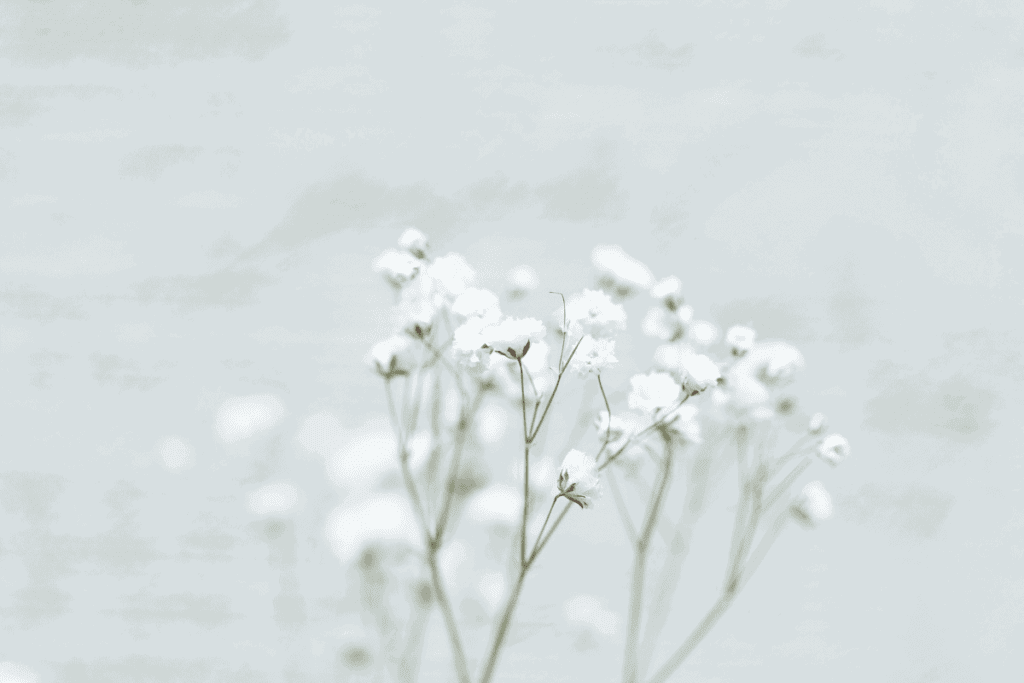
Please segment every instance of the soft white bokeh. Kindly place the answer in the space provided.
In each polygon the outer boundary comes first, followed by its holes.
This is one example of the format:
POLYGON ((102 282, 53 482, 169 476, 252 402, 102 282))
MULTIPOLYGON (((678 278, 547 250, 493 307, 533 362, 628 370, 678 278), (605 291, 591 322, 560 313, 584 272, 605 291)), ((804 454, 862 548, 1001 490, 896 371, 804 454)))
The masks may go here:
POLYGON ((384 420, 374 420, 352 434, 343 446, 326 460, 325 465, 330 480, 337 486, 352 490, 365 490, 375 486, 388 472, 397 472, 399 468, 397 442, 392 431, 384 420))
POLYGON ((495 404, 486 404, 479 411, 475 422, 478 437, 482 443, 487 444, 495 443, 501 440, 505 433, 509 422, 509 410, 503 406, 495 404))
POLYGON ((345 430, 333 414, 327 411, 322 411, 306 417, 301 426, 296 438, 303 447, 309 451, 323 457, 327 457, 338 450, 344 444, 345 430))
POLYGON ((249 493, 247 497, 247 505, 250 512, 259 516, 280 515, 292 511, 299 501, 300 492, 296 486, 288 482, 275 482, 261 487, 249 493))
POLYGON ((489 572, 482 575, 477 586, 479 592, 485 601, 488 608, 491 613, 496 612, 502 600, 505 596, 507 583, 504 575, 499 572, 489 572))
POLYGON ((563 615, 569 621, 583 624, 607 636, 613 635, 617 632, 618 620, 618 614, 605 607, 601 599, 595 596, 586 594, 579 594, 563 602, 563 615))
POLYGON ((374 494, 335 508, 328 516, 326 526, 327 537, 333 551, 344 564, 355 559, 363 549, 372 544, 400 544, 419 548, 420 539, 414 514, 406 497, 399 494, 390 492, 374 494))
POLYGON ((223 402, 217 412, 215 426, 215 430, 219 438, 226 443, 233 443, 250 437, 275 426, 285 414, 285 406, 274 394, 258 394, 249 396, 233 397, 223 402))
POLYGON ((25 665, 11 661, 2 661, 0 664, 0 683, 39 683, 40 679, 39 675, 31 668, 25 665))
POLYGON ((180 470, 189 468, 195 464, 195 450, 190 443, 179 437, 166 437, 159 445, 158 451, 164 466, 170 470, 180 470))
POLYGON ((520 518, 522 507, 522 491, 516 487, 507 484, 495 483, 472 494, 466 503, 466 514, 473 521, 485 524, 495 524, 501 526, 514 526, 520 518))

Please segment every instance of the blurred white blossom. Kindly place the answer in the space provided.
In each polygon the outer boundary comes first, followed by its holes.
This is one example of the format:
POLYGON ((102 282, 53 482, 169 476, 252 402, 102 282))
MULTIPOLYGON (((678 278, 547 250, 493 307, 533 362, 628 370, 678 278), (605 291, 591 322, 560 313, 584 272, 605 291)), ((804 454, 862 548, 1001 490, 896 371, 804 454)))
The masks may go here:
MULTIPOLYGON (((570 337, 578 337, 587 333, 596 338, 608 338, 618 332, 626 329, 626 313, 622 305, 614 303, 604 291, 585 289, 582 293, 574 294, 566 304, 564 312, 570 337)), ((555 314, 561 327, 563 312, 560 308, 555 314)))
POLYGON ((686 306, 673 311, 662 307, 653 307, 649 309, 642 322, 641 329, 645 335, 667 341, 674 341, 684 336, 689 316, 692 316, 692 308, 686 306))
POLYGON ((618 362, 614 354, 615 342, 609 339, 596 339, 587 334, 581 340, 568 366, 582 377, 592 373, 599 374, 618 362))
POLYGON ((413 341, 407 335, 393 335, 393 336, 375 345, 366 360, 367 364, 374 368, 376 372, 386 379, 410 373, 418 365, 413 341))
POLYGON ((373 263, 373 271, 380 273, 394 288, 400 288, 415 278, 421 268, 421 262, 409 253, 392 249, 389 249, 382 253, 373 263))
POLYGON ((362 500, 345 504, 334 509, 328 516, 326 527, 327 536, 333 551, 344 564, 352 561, 368 546, 376 544, 398 544, 418 548, 421 544, 417 523, 410 505, 406 497, 397 493, 378 493, 362 500))
POLYGON ((802 522, 809 524, 826 519, 832 514, 833 508, 831 498, 821 481, 812 481, 805 485, 791 508, 795 517, 802 522))
POLYGON ((708 321, 702 320, 697 320, 690 325, 688 333, 692 339, 694 343, 703 346, 707 346, 714 343, 718 340, 720 332, 717 326, 708 321))
POLYGON ((596 461, 591 457, 580 451, 573 449, 566 456, 560 468, 557 486, 561 495, 583 508, 588 508, 592 506, 594 499, 600 497, 601 490, 596 461))
POLYGON ((647 290, 652 286, 654 279, 653 274, 648 267, 638 260, 628 255, 619 245, 598 245, 592 250, 591 259, 593 264, 599 273, 599 283, 612 289, 619 297, 627 297, 641 290, 647 290))
POLYGON ((175 437, 168 437, 161 442, 158 450, 165 467, 170 470, 176 470, 187 469, 193 465, 195 461, 195 451, 191 444, 181 438, 175 437))
POLYGON ((691 395, 702 392, 718 383, 721 378, 720 369, 711 359, 704 355, 693 353, 681 353, 679 359, 679 363, 682 379, 682 388, 691 395))
POLYGON ((753 346, 756 336, 755 331, 749 327, 737 325, 728 328, 726 335, 726 343, 729 345, 731 353, 736 356, 741 356, 748 352, 753 346))
POLYGON ((831 466, 836 466, 844 460, 849 455, 851 448, 848 440, 844 437, 838 434, 829 434, 821 443, 818 448, 818 453, 821 458, 831 466))
POLYGON ((231 443, 248 438, 257 433, 273 427, 284 415, 285 409, 281 401, 273 394, 259 394, 255 395, 230 398, 223 402, 217 412, 215 426, 217 434, 222 441, 231 443))
POLYGON ((823 413, 818 412, 811 417, 808 424, 808 432, 813 435, 817 435, 823 432, 827 427, 827 418, 823 413))
POLYGON ((681 387, 670 374, 662 372, 653 372, 645 375, 635 375, 630 380, 632 389, 628 399, 628 404, 631 409, 641 410, 648 413, 670 406, 678 400, 681 392, 681 387))
POLYGON ((451 298, 457 297, 463 293, 475 279, 476 273, 459 253, 449 253, 448 255, 435 259, 427 269, 427 274, 437 283, 444 294, 451 298))
POLYGON ((684 301, 682 293, 682 283, 677 276, 669 276, 660 281, 651 288, 650 295, 661 302, 668 310, 674 311, 683 305, 684 301))
POLYGON ((495 294, 489 290, 476 288, 468 288, 456 298, 452 305, 452 311, 463 319, 475 319, 485 324, 490 324, 498 321, 501 316, 499 300, 495 294))
POLYGON ((534 290, 539 284, 539 279, 535 269, 528 265, 524 264, 511 269, 508 274, 508 280, 510 287, 510 294, 514 297, 521 297, 534 290))
POLYGON ((404 230, 399 240, 399 246, 410 253, 418 259, 425 259, 429 246, 428 238, 416 228, 410 227, 404 230))
POLYGON ((613 415, 609 420, 609 415, 607 411, 600 411, 594 420, 594 425, 602 441, 614 442, 620 439, 626 434, 627 426, 625 420, 617 415, 613 415))
POLYGON ((702 442, 700 423, 697 419, 698 408, 691 405, 682 405, 668 417, 666 422, 669 433, 681 442, 691 444, 698 444, 702 442))
POLYGON ((533 318, 514 318, 508 317, 495 324, 488 326, 481 330, 485 345, 494 351, 509 358, 516 359, 522 358, 529 350, 532 343, 536 343, 542 340, 546 333, 546 329, 540 321, 533 318))

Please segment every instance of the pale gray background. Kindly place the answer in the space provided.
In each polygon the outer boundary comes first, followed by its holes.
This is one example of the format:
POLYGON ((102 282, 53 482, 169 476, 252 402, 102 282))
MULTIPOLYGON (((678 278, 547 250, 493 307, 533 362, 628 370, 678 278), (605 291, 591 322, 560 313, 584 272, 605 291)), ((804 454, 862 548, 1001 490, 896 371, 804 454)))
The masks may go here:
MULTIPOLYGON (((307 415, 327 410, 351 431, 384 411, 381 386, 361 365, 367 348, 386 333, 390 295, 369 264, 410 223, 426 231, 441 253, 460 250, 480 272, 480 284, 500 288, 504 271, 526 261, 538 268, 542 290, 576 291, 594 281, 588 254, 595 243, 618 243, 661 275, 678 274, 698 315, 725 325, 741 321, 798 344, 808 361, 797 391, 806 410, 824 410, 854 446, 841 469, 812 471, 832 491, 837 513, 819 531, 789 533, 685 670, 694 681, 1019 681, 1024 615, 1024 509, 1021 505, 1021 264, 1024 209, 1024 3, 1011 1, 503 2, 458 5, 197 0, 162 2, 0 1, 0 382, 0 659, 31 667, 42 681, 322 681, 338 676, 337 653, 353 624, 344 571, 324 541, 323 519, 342 497, 295 435, 307 415), (272 431, 228 447, 214 437, 213 412, 229 395, 277 394, 288 413, 272 431), (246 508, 245 495, 262 482, 285 478, 300 484, 305 504, 276 539, 246 508), (156 445, 175 434, 196 448, 196 467, 177 473, 163 467, 156 445)), ((519 614, 532 626, 502 660, 499 680, 617 680, 621 635, 587 642, 562 618, 561 601, 578 591, 603 596, 620 615, 625 607, 625 540, 609 504, 569 520, 563 541, 541 564, 519 614)), ((424 662, 424 680, 445 680, 444 639, 424 662)), ((516 310, 547 317, 553 302, 537 295, 516 310)), ((713 598, 694 595, 680 628, 713 598)))

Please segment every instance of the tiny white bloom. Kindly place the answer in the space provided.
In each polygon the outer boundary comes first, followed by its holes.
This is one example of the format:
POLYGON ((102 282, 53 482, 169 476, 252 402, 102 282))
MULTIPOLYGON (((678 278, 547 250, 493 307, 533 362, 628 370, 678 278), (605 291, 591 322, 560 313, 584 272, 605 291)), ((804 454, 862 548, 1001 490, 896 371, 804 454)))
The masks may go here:
POLYGON ((720 370, 716 364, 707 356, 690 352, 691 353, 681 353, 678 360, 682 376, 682 386, 690 395, 702 392, 711 387, 717 385, 721 378, 720 370))
POLYGON ((698 444, 702 442, 700 424, 696 419, 697 411, 696 406, 688 405, 683 405, 673 412, 667 421, 667 426, 670 433, 674 435, 676 439, 685 443, 698 444))
POLYGON ((749 327, 737 325, 730 327, 726 334, 726 343, 728 344, 733 355, 737 356, 741 356, 748 352, 753 346, 756 336, 755 331, 749 327))
POLYGON ((650 293, 653 298, 660 300, 667 309, 674 311, 683 305, 682 283, 677 276, 669 276, 659 282, 651 288, 650 293))
POLYGON ((413 342, 405 335, 395 335, 377 344, 371 350, 367 361, 380 375, 387 379, 400 375, 406 375, 416 367, 417 363, 413 342))
POLYGON ((747 375, 769 384, 780 384, 791 378, 793 374, 804 366, 804 360, 802 354, 794 347, 786 342, 778 341, 769 341, 754 344, 750 351, 737 361, 733 367, 734 373, 747 375))
POLYGON ((627 426, 624 420, 619 416, 613 414, 609 422, 609 415, 607 411, 600 411, 594 421, 594 425, 601 440, 612 442, 617 441, 626 434, 627 426))
POLYGON ((598 374, 612 365, 618 362, 614 355, 615 341, 606 339, 594 339, 591 335, 583 336, 568 366, 582 377, 591 373, 598 374))
POLYGON ((389 283, 396 288, 400 288, 413 279, 420 272, 421 266, 420 262, 408 253, 390 249, 384 252, 374 261, 373 266, 374 271, 382 274, 389 283))
POLYGON ((592 506, 594 500, 601 495, 600 480, 598 474, 597 464, 594 458, 574 449, 569 451, 562 463, 557 484, 559 492, 562 496, 575 503, 582 508, 588 508, 592 506))
POLYGON ((451 253, 443 257, 438 258, 428 267, 427 272, 450 297, 456 297, 463 293, 475 279, 476 273, 461 255, 456 253, 451 253))
POLYGON ((630 256, 620 247, 616 245, 598 245, 593 250, 591 256, 592 262, 599 272, 599 282, 610 287, 621 297, 629 296, 639 290, 647 290, 652 286, 654 278, 653 274, 648 267, 636 259, 630 256))
POLYGON ((422 232, 413 227, 408 227, 401 235, 399 241, 399 246, 403 249, 409 252, 417 258, 424 259, 429 246, 427 238, 422 232))
POLYGON ((720 332, 718 328, 711 322, 702 320, 698 320, 693 322, 689 329, 689 334, 695 343, 699 345, 706 346, 714 343, 718 340, 720 332))
POLYGON ((508 281, 511 289, 510 294, 516 298, 524 296, 539 285, 539 278, 534 268, 524 264, 511 269, 508 274, 508 281))
POLYGON ((490 290, 475 288, 468 288, 456 298, 452 305, 452 312, 466 319, 471 318, 478 318, 487 323, 495 322, 502 316, 498 297, 490 290))
POLYGON ((848 440, 844 437, 838 434, 830 434, 823 440, 819 446, 818 451, 819 456, 832 467, 836 466, 846 458, 849 454, 851 449, 848 440))
POLYGON ((676 402, 681 392, 681 387, 670 374, 662 372, 654 372, 644 375, 635 375, 630 380, 632 389, 628 399, 628 404, 630 408, 650 413, 669 406, 676 402))
POLYGON ((814 414, 810 419, 808 425, 808 433, 815 435, 822 433, 827 427, 827 419, 825 415, 819 412, 814 414))
POLYGON ((648 310, 642 323, 642 330, 645 335, 657 338, 666 341, 674 341, 682 337, 685 332, 685 323, 680 319, 678 312, 655 306, 648 310))
POLYGON ((508 358, 515 359, 522 358, 529 350, 532 343, 536 343, 542 340, 547 332, 544 326, 539 320, 531 318, 506 318, 481 330, 486 346, 496 352, 508 358))
POLYGON ((800 521, 809 525, 828 518, 832 514, 833 508, 831 498, 821 481, 813 481, 805 485, 791 508, 792 513, 800 521))
MULTIPOLYGON (((626 312, 622 306, 613 302, 604 291, 586 289, 580 294, 573 295, 566 304, 564 314, 569 326, 568 332, 572 337, 589 334, 597 338, 605 338, 626 329, 626 312)), ((561 323, 563 311, 559 309, 555 314, 561 323)))

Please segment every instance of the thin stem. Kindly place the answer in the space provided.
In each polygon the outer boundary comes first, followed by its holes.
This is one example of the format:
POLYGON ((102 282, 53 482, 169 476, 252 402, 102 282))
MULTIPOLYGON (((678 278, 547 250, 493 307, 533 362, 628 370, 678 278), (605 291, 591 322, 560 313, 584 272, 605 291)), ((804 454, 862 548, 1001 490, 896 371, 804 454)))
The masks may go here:
POLYGON ((603 470, 623 453, 632 443, 652 430, 657 428, 664 424, 666 419, 670 417, 675 420, 678 416, 673 414, 689 399, 691 395, 687 395, 673 408, 662 415, 650 425, 641 430, 628 438, 624 444, 603 463, 598 466, 598 470, 603 470))
POLYGON ((447 479, 442 506, 435 525, 435 542, 439 546, 450 519, 451 507, 454 500, 459 468, 461 463, 461 459, 472 418, 478 410, 483 398, 483 392, 478 392, 470 409, 461 413, 457 427, 455 443, 453 449, 452 461, 447 479))
POLYGON ((562 337, 562 341, 559 360, 559 368, 561 368, 565 345, 565 341, 568 335, 566 304, 564 294, 557 292, 548 292, 552 294, 557 294, 561 297, 563 305, 563 316, 562 337))
POLYGON ((665 438, 666 451, 663 459, 664 463, 655 494, 650 501, 642 529, 636 544, 631 591, 623 674, 623 683, 637 683, 639 672, 637 657, 643 604, 643 594, 646 576, 646 567, 650 541, 662 507, 664 496, 671 478, 672 450, 670 437, 665 438))
POLYGON ((556 381, 555 385, 545 407, 537 424, 530 436, 529 441, 534 440, 542 425, 559 387, 560 381, 572 358, 575 354, 582 340, 582 336, 567 359, 564 367, 560 366, 559 372, 556 381))
POLYGON ((527 561, 528 562, 532 562, 537 553, 539 544, 549 521, 555 504, 560 496, 564 495, 560 493, 554 496, 543 524, 535 540, 534 546, 527 561))
POLYGON ((731 592, 723 592, 709 611, 687 638, 654 675, 647 683, 664 683, 675 670, 692 652, 701 641, 710 631, 727 609, 735 594, 731 592))
POLYGON ((610 432, 612 415, 609 402, 602 383, 600 374, 598 372, 597 377, 598 384, 606 407, 608 422, 605 439, 606 445, 610 440, 610 432))
POLYGON ((480 683, 489 683, 495 668, 519 599, 528 567, 524 565, 521 569, 500 620, 492 642, 489 654, 480 677, 480 683))
POLYGON ((524 481, 522 522, 520 533, 520 561, 521 567, 526 567, 526 535, 529 506, 529 455, 531 439, 528 431, 526 413, 525 390, 523 378, 523 368, 521 359, 517 359, 519 364, 521 384, 524 445, 524 481))
POLYGON ((404 651, 399 661, 398 668, 398 678, 401 683, 414 683, 417 676, 422 651, 423 639, 430 614, 430 604, 420 605, 414 597, 415 607, 410 619, 409 630, 404 651))
POLYGON ((805 459, 790 472, 772 491, 767 497, 765 501, 765 509, 770 508, 789 488, 792 484, 812 463, 811 458, 805 456, 805 459))
POLYGON ((531 560, 531 563, 544 548, 551 538, 557 529, 558 526, 564 518, 572 506, 572 502, 566 501, 566 504, 552 525, 546 537, 542 540, 536 549, 531 560))

